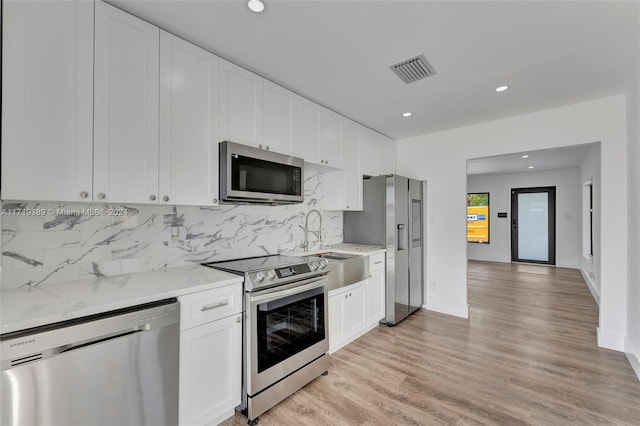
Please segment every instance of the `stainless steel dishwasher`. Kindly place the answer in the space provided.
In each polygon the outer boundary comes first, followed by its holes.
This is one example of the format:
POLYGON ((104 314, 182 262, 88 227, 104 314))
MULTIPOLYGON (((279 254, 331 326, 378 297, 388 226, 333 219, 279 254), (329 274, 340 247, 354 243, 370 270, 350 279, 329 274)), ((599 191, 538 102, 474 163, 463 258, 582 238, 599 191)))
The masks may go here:
POLYGON ((0 424, 4 426, 15 425, 119 425, 178 425, 179 305, 174 298, 162 301, 8 334, 0 336, 1 375, 0 380, 0 424))

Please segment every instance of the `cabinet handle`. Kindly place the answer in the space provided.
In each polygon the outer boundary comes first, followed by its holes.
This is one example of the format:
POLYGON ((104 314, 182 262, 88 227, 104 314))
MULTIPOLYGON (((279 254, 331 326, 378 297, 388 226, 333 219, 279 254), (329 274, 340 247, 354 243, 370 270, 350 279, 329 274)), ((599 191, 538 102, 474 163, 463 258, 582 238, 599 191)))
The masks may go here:
POLYGON ((345 299, 348 298, 348 294, 345 294, 345 299))
POLYGON ((154 195, 150 195, 150 197, 149 197, 151 201, 155 201, 156 200, 156 196, 154 195))
POLYGON ((351 291, 349 294, 350 298, 352 295, 351 291))
POLYGON ((349 207, 351 206, 347 205, 346 208, 349 209, 349 207))
POLYGON ((262 146, 264 145, 260 144, 257 146, 262 149, 264 147, 262 146))
POLYGON ((89 195, 87 191, 83 191, 80 193, 80 197, 83 198, 87 198, 88 196, 89 195))
POLYGON ((382 261, 378 261, 374 262, 374 264, 381 264, 384 262, 382 261))
POLYGON ((218 199, 216 198, 214 198, 213 201, 214 204, 217 204, 218 203, 218 199))
POLYGON ((166 194, 163 198, 164 201, 167 202, 169 201, 169 196, 166 196, 166 194))
POLYGON ((99 193, 98 196, 99 199, 104 199, 106 198, 106 194, 104 193, 99 193))
POLYGON ((240 323, 242 319, 240 316, 238 318, 237 316, 236 323, 240 323))
POLYGON ((218 302, 220 303, 204 306, 201 308, 201 312, 203 312, 214 309, 226 306, 230 303, 227 301, 223 301, 225 302, 218 302))
POLYGON ((325 160, 325 164, 329 164, 328 160, 325 160))
POLYGON ((267 150, 271 149, 270 148, 267 144, 266 149, 267 150))

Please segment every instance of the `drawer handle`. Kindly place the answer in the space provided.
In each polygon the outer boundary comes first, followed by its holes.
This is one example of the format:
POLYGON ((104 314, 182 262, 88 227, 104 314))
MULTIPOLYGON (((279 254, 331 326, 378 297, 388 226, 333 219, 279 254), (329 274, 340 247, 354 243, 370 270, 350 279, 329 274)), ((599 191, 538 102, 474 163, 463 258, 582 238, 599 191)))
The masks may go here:
POLYGON ((384 262, 382 261, 376 261, 378 262, 374 262, 374 264, 381 264, 384 262))
POLYGON ((223 302, 222 302, 215 304, 204 306, 201 308, 201 312, 203 312, 214 309, 226 306, 229 304, 229 301, 225 301, 223 302))

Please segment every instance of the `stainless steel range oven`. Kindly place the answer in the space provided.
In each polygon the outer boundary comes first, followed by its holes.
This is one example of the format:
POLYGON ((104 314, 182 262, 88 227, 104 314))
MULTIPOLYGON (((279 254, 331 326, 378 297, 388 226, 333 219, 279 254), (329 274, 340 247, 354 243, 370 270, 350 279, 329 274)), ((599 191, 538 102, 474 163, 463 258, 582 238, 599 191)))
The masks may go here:
POLYGON ((328 298, 327 262, 323 260, 308 260, 304 258, 277 255, 213 263, 205 265, 245 276, 245 317, 243 347, 243 402, 239 409, 247 416, 249 424, 256 424, 259 415, 263 413, 320 375, 325 374, 329 366, 328 352, 328 318, 327 314, 328 298))

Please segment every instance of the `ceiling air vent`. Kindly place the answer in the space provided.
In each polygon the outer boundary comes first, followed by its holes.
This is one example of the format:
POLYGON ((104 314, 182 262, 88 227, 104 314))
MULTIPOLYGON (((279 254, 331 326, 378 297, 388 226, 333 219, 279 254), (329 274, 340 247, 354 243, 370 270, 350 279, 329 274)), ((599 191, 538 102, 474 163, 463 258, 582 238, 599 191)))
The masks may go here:
POLYGON ((390 67, 403 82, 407 84, 417 81, 436 74, 435 70, 422 54, 415 57, 402 61, 390 67))

